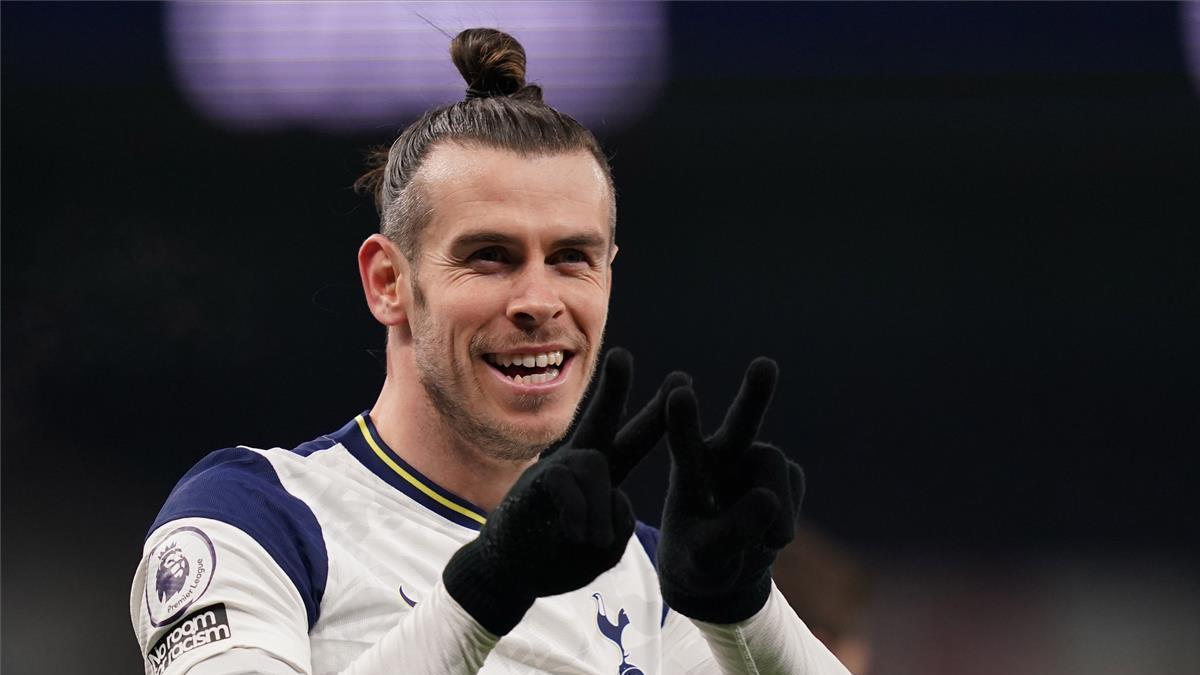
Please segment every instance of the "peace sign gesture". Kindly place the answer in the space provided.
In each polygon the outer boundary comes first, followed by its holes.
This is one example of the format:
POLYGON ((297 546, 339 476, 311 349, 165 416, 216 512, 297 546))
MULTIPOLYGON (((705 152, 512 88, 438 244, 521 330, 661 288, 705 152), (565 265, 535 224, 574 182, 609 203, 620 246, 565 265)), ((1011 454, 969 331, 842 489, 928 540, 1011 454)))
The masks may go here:
POLYGON ((662 594, 669 607, 688 617, 713 623, 734 623, 750 617, 763 607, 771 591, 770 567, 778 551, 792 540, 804 490, 804 474, 798 465, 788 460, 778 448, 755 440, 775 387, 779 368, 772 359, 758 358, 748 366, 740 391, 731 406, 721 427, 707 439, 702 435, 695 392, 689 387, 678 388, 670 394, 667 406, 667 429, 672 465, 658 557, 662 594))
POLYGON ((632 356, 624 348, 612 348, 605 358, 591 402, 581 416, 574 434, 564 448, 587 448, 600 452, 607 459, 612 485, 619 485, 633 468, 652 450, 662 437, 664 431, 666 400, 672 390, 691 383, 686 373, 675 371, 665 377, 657 392, 641 410, 623 422, 628 395, 632 384, 632 356))
POLYGON ((486 521, 477 538, 461 547, 443 569, 443 581, 448 592, 473 618, 495 635, 504 635, 515 627, 537 598, 556 595, 581 588, 615 565, 623 556, 636 525, 631 504, 618 486, 633 467, 654 447, 664 432, 666 399, 672 389, 689 382, 684 373, 671 373, 643 409, 626 422, 623 418, 632 379, 632 358, 626 350, 613 349, 605 359, 596 391, 571 440, 526 470, 486 521))

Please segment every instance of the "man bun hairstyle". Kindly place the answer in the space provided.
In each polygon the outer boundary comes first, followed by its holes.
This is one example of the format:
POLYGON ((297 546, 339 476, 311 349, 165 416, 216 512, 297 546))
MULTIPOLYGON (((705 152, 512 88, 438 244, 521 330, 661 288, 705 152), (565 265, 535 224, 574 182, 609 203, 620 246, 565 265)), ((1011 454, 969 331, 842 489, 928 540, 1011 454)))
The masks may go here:
POLYGON ((438 143, 452 142, 510 151, 527 157, 587 151, 594 157, 605 176, 611 198, 610 227, 615 232, 615 192, 608 161, 592 133, 574 119, 543 103, 541 87, 526 82, 526 56, 523 46, 512 36, 491 28, 474 28, 461 31, 451 42, 449 55, 467 84, 466 99, 428 111, 402 132, 390 147, 380 146, 369 152, 367 162, 369 169, 354 184, 356 191, 372 194, 380 219, 380 231, 395 243, 411 262, 417 257, 420 232, 429 220, 434 206, 429 203, 417 174, 425 158, 438 143))
MULTIPOLYGON (((486 98, 492 96, 515 96, 526 86, 526 54, 520 43, 509 35, 494 29, 484 28, 475 28, 462 31, 451 43, 450 52, 452 61, 468 85, 467 98, 486 98)), ((522 98, 541 101, 541 89, 535 85, 528 85, 529 89, 522 98)))

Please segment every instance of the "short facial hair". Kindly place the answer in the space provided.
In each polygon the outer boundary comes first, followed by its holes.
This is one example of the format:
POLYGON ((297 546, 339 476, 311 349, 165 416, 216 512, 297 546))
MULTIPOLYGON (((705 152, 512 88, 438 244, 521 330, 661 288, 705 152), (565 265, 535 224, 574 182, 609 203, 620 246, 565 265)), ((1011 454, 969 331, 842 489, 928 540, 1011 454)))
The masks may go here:
MULTIPOLYGON (((487 456, 500 461, 525 462, 537 457, 544 450, 563 438, 578 412, 582 399, 576 403, 570 419, 562 429, 554 431, 543 438, 531 438, 527 431, 507 423, 501 419, 483 419, 473 411, 446 385, 459 380, 465 384, 472 378, 459 378, 460 373, 453 372, 454 365, 443 357, 451 352, 446 340, 428 318, 426 297, 413 279, 413 295, 418 311, 410 315, 415 364, 419 381, 441 420, 463 445, 475 448, 487 456)), ((518 404, 525 410, 536 412, 545 402, 544 397, 532 395, 518 397, 518 404)), ((472 359, 483 350, 477 342, 473 340, 468 358, 472 359)), ((594 351, 586 350, 592 357, 591 372, 594 377, 596 355, 594 351)), ((530 335, 530 341, 538 341, 530 335)))

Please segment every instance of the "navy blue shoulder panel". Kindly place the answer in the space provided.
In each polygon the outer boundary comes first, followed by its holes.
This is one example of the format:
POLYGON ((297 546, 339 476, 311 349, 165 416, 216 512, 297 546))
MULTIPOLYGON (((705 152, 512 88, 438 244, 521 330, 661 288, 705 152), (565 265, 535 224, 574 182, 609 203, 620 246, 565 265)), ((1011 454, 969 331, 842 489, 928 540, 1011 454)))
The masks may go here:
POLYGON ((639 520, 635 522, 635 534, 642 545, 655 568, 657 569, 657 550, 661 532, 657 529, 639 520))
POLYGON ((192 468, 174 488, 150 529, 150 533, 168 522, 182 518, 199 517, 217 520, 241 529, 266 550, 294 584, 304 602, 310 630, 316 622, 328 575, 328 557, 319 523, 308 505, 286 491, 269 461, 258 453, 242 448, 228 448, 211 453, 192 468))
POLYGON ((317 451, 328 449, 338 442, 330 436, 326 435, 306 442, 293 449, 290 451, 306 458, 317 451))
MULTIPOLYGON (((657 550, 660 538, 660 531, 657 529, 639 520, 635 522, 635 534, 646 552, 653 565, 657 570, 657 550)), ((660 625, 664 624, 669 609, 664 600, 662 615, 660 625)))

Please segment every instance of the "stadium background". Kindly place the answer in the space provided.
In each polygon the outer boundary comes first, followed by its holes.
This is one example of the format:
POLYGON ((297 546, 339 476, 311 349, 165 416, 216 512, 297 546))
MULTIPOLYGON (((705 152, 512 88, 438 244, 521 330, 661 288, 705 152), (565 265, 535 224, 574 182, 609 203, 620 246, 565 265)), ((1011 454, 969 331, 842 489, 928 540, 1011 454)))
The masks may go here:
MULTIPOLYGON (((1200 663, 1200 582, 1197 578, 1198 386, 1200 106, 1188 65, 1200 52, 1200 8, 1173 4, 674 4, 660 7, 660 69, 635 106, 593 125, 612 158, 620 193, 620 245, 608 339, 636 355, 639 398, 670 368, 694 371, 707 421, 715 424, 747 360, 762 352, 780 359, 784 376, 765 434, 807 467, 809 520, 870 570, 872 592, 861 618, 876 673, 1185 673, 1200 663)), ((365 146, 389 141, 411 116, 359 129, 296 122, 248 128, 215 117, 186 92, 172 58, 169 5, 6 3, 2 5, 3 161, 3 670, 7 673, 120 673, 140 669, 127 609, 129 583, 146 529, 175 480, 206 451, 233 444, 290 446, 335 428, 372 403, 381 379, 382 332, 363 307, 354 261, 356 246, 376 225, 370 204, 350 192, 365 146)), ((644 520, 657 523, 666 466, 661 449, 633 478, 629 488, 644 520)))

